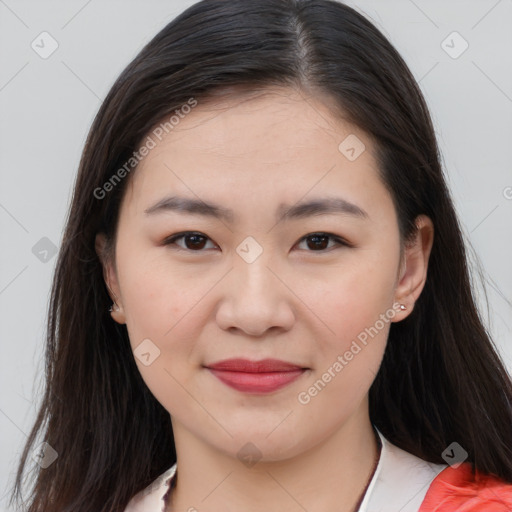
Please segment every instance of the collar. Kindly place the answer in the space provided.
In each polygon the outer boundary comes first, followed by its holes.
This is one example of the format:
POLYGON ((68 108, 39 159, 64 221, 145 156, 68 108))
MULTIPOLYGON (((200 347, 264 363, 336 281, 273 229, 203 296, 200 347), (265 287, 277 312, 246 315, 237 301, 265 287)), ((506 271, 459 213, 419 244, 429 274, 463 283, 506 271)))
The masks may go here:
MULTIPOLYGON (((382 444, 380 459, 371 481, 368 487, 358 512, 418 512, 430 485, 434 479, 447 465, 429 463, 399 448, 390 442, 376 429, 382 444)), ((175 463, 149 486, 132 498, 124 512, 163 512, 165 505, 164 498, 176 473, 178 463, 175 463)))
POLYGON ((381 456, 376 470, 358 512, 418 512, 428 489, 435 478, 447 465, 430 463, 403 450, 391 443, 376 429, 382 443, 381 456))

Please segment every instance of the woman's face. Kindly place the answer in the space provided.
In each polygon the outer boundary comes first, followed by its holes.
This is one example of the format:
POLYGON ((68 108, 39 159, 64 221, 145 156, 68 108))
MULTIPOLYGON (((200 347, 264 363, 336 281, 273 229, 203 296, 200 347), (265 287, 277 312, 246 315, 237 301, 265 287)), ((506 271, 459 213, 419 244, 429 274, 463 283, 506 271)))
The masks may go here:
POLYGON ((422 269, 408 271, 400 264, 400 238, 392 198, 379 178, 370 139, 352 126, 334 118, 329 108, 292 90, 271 90, 249 100, 225 100, 217 105, 200 103, 163 137, 149 134, 156 143, 131 177, 123 199, 117 233, 115 268, 108 265, 108 282, 122 308, 113 317, 120 323, 126 323, 138 370, 156 399, 171 413, 175 433, 186 432, 197 441, 235 457, 243 446, 265 460, 285 459, 307 450, 350 423, 368 422, 367 393, 382 360, 390 323, 404 318, 412 307, 413 295, 419 294, 411 275, 419 280, 422 269), (247 372, 215 372, 208 368, 215 362, 234 358, 258 361, 276 359, 298 366, 302 371, 247 375, 247 372), (399 311, 396 302, 406 302, 409 311, 399 311), (194 233, 170 239, 186 232, 194 233))

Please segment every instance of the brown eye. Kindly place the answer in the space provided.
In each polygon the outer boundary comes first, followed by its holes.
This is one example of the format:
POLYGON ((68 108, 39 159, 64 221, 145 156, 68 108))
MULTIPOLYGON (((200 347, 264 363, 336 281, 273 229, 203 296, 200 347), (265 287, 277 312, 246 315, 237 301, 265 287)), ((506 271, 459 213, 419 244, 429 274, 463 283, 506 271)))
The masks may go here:
POLYGON ((306 243, 307 250, 311 252, 323 252, 327 249, 342 245, 343 246, 349 246, 349 244, 339 237, 328 233, 313 233, 302 238, 299 244, 305 241, 306 243), (329 245, 330 240, 334 242, 334 245, 329 245))
POLYGON ((174 235, 166 239, 164 243, 166 245, 175 245, 180 249, 192 251, 201 252, 205 247, 210 239, 205 235, 201 233, 190 232, 187 232, 175 235, 174 235), (183 240, 183 244, 175 243, 179 240, 183 240))
MULTIPOLYGON (((183 232, 169 237, 164 241, 164 245, 174 246, 175 249, 196 252, 201 252, 205 249, 216 248, 215 244, 204 234, 196 232, 183 232), (206 247, 209 242, 213 246, 206 247)), ((325 252, 338 246, 353 247, 348 242, 338 236, 328 233, 324 233, 320 232, 307 235, 301 239, 298 245, 305 242, 306 246, 301 248, 309 252, 325 252)))

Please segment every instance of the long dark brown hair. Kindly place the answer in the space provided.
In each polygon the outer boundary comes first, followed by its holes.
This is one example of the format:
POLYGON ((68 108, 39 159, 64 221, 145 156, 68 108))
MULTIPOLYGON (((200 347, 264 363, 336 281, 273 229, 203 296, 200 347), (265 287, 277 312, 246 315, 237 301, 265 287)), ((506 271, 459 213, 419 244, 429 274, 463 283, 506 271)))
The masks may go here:
POLYGON ((68 218, 56 266, 48 312, 46 356, 46 388, 36 421, 24 448, 11 500, 19 499, 27 479, 34 483, 23 510, 30 512, 121 512, 131 498, 177 461, 170 416, 145 385, 136 366, 125 325, 114 323, 108 311, 111 302, 95 247, 95 234, 104 231, 113 246, 120 205, 130 174, 104 194, 97 193, 133 155, 153 127, 194 98, 199 104, 217 91, 239 87, 258 89, 276 85, 300 88, 334 99, 345 119, 362 129, 376 144, 380 173, 393 198, 403 241, 415 233, 415 218, 422 213, 433 219, 435 235, 426 284, 409 318, 392 325, 381 368, 370 390, 370 420, 391 442, 425 460, 442 463, 441 453, 455 440, 465 449, 474 468, 512 482, 512 384, 475 306, 463 237, 444 178, 435 134, 424 98, 407 65, 383 34, 358 11, 331 0, 206 0, 195 4, 163 28, 141 51, 118 78, 105 99, 91 127, 81 159, 68 218), (43 440, 59 454, 54 463, 42 470, 36 464, 28 471, 31 451, 43 440))

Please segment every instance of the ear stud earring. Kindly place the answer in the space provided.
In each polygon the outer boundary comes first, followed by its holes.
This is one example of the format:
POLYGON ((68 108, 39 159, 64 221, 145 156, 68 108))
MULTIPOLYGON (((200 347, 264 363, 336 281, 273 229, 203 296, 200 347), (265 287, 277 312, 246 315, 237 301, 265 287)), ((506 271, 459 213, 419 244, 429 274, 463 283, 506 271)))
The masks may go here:
POLYGON ((404 304, 400 304, 400 310, 403 311, 407 310, 407 308, 404 304))
MULTIPOLYGON (((120 307, 118 306, 116 302, 112 302, 114 303, 109 307, 109 312, 118 311, 120 311, 120 307)), ((114 296, 117 300, 117 297, 111 289, 107 282, 106 285, 108 289, 110 292, 111 296, 114 296)))

